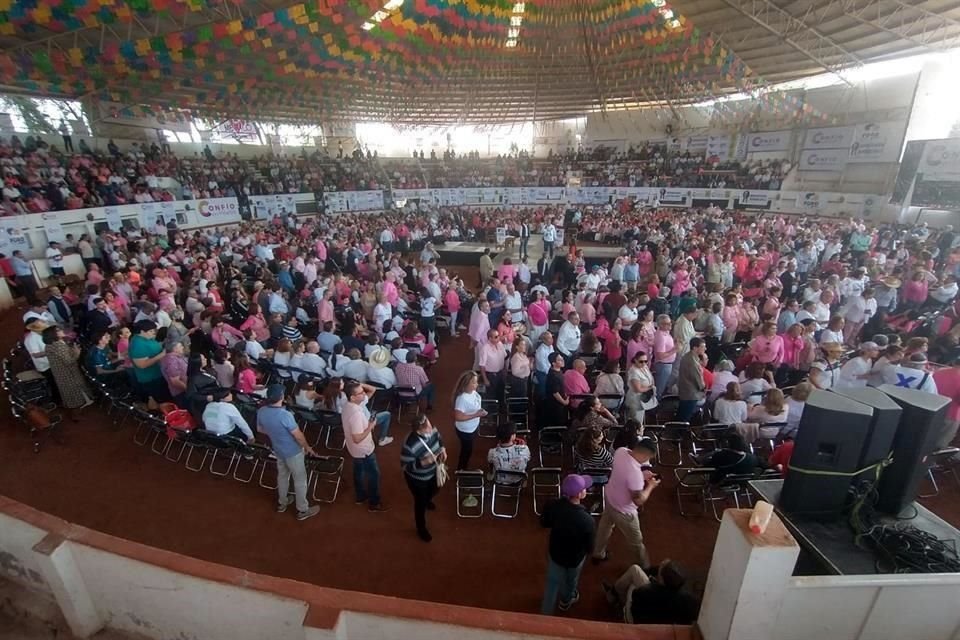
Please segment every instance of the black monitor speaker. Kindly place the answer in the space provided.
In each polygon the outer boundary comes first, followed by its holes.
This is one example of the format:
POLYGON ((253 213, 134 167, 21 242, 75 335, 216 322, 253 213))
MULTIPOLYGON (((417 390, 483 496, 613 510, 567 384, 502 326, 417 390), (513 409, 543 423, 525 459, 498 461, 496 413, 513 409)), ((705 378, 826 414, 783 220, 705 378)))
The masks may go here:
MULTIPOLYGON (((867 387, 852 389, 834 389, 833 392, 866 405, 873 409, 873 418, 863 446, 857 468, 866 468, 887 458, 892 448, 894 437, 899 426, 902 410, 900 406, 886 394, 875 388, 867 387)), ((864 473, 862 477, 867 480, 875 479, 876 475, 874 469, 864 473)))
POLYGON ((879 389, 895 401, 902 409, 902 416, 892 444, 893 463, 883 471, 879 484, 877 509, 892 514, 899 514, 916 499, 919 486, 928 470, 927 456, 935 450, 938 437, 942 430, 950 400, 943 396, 922 391, 883 384, 879 389))
POLYGON ((779 500, 779 506, 788 513, 826 519, 838 517, 844 509, 849 488, 853 478, 851 474, 859 468, 865 442, 869 434, 874 415, 873 408, 853 399, 827 391, 814 390, 807 400, 799 426, 790 465, 779 500), (809 472, 828 472, 823 474, 809 472))

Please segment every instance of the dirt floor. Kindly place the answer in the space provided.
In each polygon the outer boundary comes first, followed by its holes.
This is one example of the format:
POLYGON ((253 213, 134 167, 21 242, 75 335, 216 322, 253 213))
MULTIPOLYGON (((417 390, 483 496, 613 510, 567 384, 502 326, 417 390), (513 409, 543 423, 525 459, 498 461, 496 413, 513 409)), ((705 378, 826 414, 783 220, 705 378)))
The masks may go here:
MULTIPOLYGON (((399 465, 400 438, 377 452, 387 513, 372 513, 353 503, 348 461, 343 489, 335 505, 322 505, 319 517, 298 523, 291 512, 275 514, 275 491, 190 471, 132 443, 133 428, 116 431, 98 408, 90 408, 80 423, 67 423, 62 444, 49 443, 35 456, 25 430, 7 417, 0 424, 0 493, 68 520, 104 532, 176 552, 253 571, 338 588, 511 611, 537 612, 543 588, 547 532, 539 527, 528 492, 523 496, 519 518, 508 521, 486 514, 479 520, 458 519, 452 483, 437 498, 438 511, 427 514, 434 541, 426 545, 415 536, 411 499, 399 465)), ((671 557, 686 567, 698 587, 705 579, 718 526, 712 517, 681 518, 676 507, 671 470, 664 469, 665 482, 654 494, 643 515, 642 527, 653 561, 671 557)), ((453 431, 450 391, 456 378, 472 361, 464 332, 457 340, 444 336, 440 344, 441 360, 429 373, 438 386, 437 405, 432 417, 452 454, 458 447, 453 431)), ((610 560, 599 567, 586 563, 581 580, 582 600, 565 615, 590 619, 613 619, 600 589, 600 580, 612 581, 630 564, 623 540, 614 532, 610 560)), ((955 525, 960 525, 960 485, 946 477, 939 497, 924 503, 955 525)), ((6 351, 18 335, 21 312, 10 312, 0 322, 0 348, 6 351)), ((473 460, 475 468, 485 466, 486 450, 494 441, 479 439, 473 460)), ((392 431, 397 437, 406 433, 407 427, 394 421, 392 431)))

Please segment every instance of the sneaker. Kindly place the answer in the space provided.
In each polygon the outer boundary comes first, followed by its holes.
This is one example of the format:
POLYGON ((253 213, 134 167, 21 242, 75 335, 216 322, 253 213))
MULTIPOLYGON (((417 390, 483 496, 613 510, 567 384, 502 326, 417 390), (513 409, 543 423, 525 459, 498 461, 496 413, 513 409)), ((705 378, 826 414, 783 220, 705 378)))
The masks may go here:
POLYGON ((358 499, 356 500, 355 501, 355 505, 363 505, 367 503, 367 500, 365 499, 362 500, 358 499))
POLYGON ((479 503, 476 497, 472 495, 468 495, 462 502, 462 506, 468 508, 473 508, 478 507, 479 503))
POLYGON ((382 438, 378 441, 378 445, 381 446, 386 446, 393 442, 394 438, 390 436, 385 436, 387 437, 382 438))
POLYGON ((373 512, 384 512, 390 509, 382 503, 377 504, 369 506, 368 511, 373 512))
POLYGON ((570 601, 566 602, 561 600, 558 604, 558 609, 562 611, 567 611, 575 604, 579 601, 580 597, 579 591, 575 591, 570 601))
POLYGON ((286 512, 292 501, 288 501, 284 503, 278 503, 276 510, 278 513, 282 513, 286 512))
POLYGON ((298 521, 302 521, 310 518, 316 515, 320 512, 320 508, 318 505, 314 505, 306 511, 302 511, 298 512, 296 517, 298 521))

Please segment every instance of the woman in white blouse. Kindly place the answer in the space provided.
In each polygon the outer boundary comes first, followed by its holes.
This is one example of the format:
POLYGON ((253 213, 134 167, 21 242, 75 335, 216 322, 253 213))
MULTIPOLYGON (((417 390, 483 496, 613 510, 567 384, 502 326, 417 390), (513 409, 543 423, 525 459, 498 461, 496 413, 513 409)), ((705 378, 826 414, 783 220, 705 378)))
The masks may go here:
POLYGON ((740 424, 747 421, 748 414, 748 410, 746 402, 742 400, 739 382, 733 381, 728 383, 724 395, 717 399, 714 405, 713 411, 713 415, 715 422, 728 425, 740 424))
MULTIPOLYGON (((611 395, 618 395, 623 397, 625 389, 624 380, 620 373, 620 366, 618 361, 614 360, 610 360, 606 364, 602 373, 597 378, 594 392, 596 396, 611 395)), ((607 409, 614 411, 619 408, 620 401, 613 399, 605 399, 601 398, 600 401, 607 409)))

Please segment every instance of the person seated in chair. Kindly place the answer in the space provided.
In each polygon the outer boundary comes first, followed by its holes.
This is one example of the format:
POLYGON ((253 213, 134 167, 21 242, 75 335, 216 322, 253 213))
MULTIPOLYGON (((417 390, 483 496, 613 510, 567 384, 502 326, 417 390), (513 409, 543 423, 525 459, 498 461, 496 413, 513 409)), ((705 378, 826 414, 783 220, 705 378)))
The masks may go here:
POLYGON ((515 428, 510 424, 501 424, 497 430, 498 445, 488 451, 488 461, 495 478, 498 478, 498 472, 505 471, 519 473, 525 473, 531 457, 529 448, 522 439, 517 439, 515 428))
POLYGON ((218 436, 228 436, 238 438, 250 444, 254 443, 254 434, 236 406, 232 404, 233 398, 230 390, 222 390, 214 393, 214 401, 207 404, 202 415, 204 429, 208 432, 218 436))
POLYGON ((638 565, 631 565, 613 585, 601 583, 609 603, 622 608, 625 622, 632 624, 665 624, 690 625, 696 621, 699 612, 700 600, 685 588, 686 578, 679 566, 668 558, 659 565, 645 570, 638 565))
POLYGON ((715 470, 711 473, 710 482, 716 484, 722 482, 728 475, 747 475, 752 474, 759 470, 767 467, 755 454, 750 452, 748 445, 741 435, 733 433, 726 437, 726 446, 709 453, 699 459, 699 463, 705 467, 711 467, 715 470))

